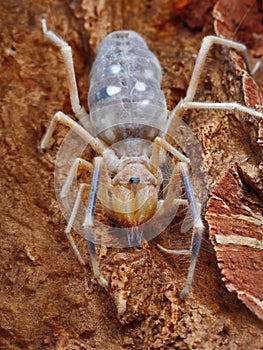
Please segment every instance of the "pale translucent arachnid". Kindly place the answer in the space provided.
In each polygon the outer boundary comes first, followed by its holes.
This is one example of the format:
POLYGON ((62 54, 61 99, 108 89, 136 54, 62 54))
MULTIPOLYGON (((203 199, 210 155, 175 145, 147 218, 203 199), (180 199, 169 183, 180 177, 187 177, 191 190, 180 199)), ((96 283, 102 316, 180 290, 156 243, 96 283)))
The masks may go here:
MULTIPOLYGON (((147 235, 145 231, 153 231, 166 219, 167 215, 180 205, 188 206, 192 219, 192 242, 189 250, 170 250, 158 245, 162 251, 174 254, 190 254, 190 262, 187 279, 180 297, 188 295, 192 282, 204 228, 200 213, 200 206, 196 200, 192 187, 188 169, 191 165, 189 159, 169 143, 170 136, 175 134, 175 129, 187 109, 203 109, 236 110, 262 118, 262 113, 235 103, 202 103, 193 101, 203 66, 209 50, 214 43, 240 51, 248 65, 246 47, 242 44, 212 36, 205 38, 200 49, 186 95, 168 116, 165 98, 160 86, 162 77, 161 68, 159 62, 140 35, 133 31, 124 30, 111 33, 101 42, 90 76, 90 86, 88 94, 89 115, 80 104, 76 82, 71 49, 67 43, 53 32, 47 29, 46 21, 42 19, 42 26, 45 37, 60 48, 67 71, 70 96, 73 111, 80 123, 74 121, 62 112, 55 113, 41 144, 42 149, 46 147, 57 124, 61 123, 69 127, 87 143, 98 154, 91 163, 81 158, 76 158, 62 188, 61 197, 66 197, 71 188, 73 179, 80 167, 92 174, 86 211, 82 224, 83 229, 91 234, 94 226, 94 214, 97 198, 103 203, 108 213, 127 228, 125 232, 129 246, 140 245, 147 235), (166 161, 168 155, 173 158, 173 166, 164 199, 160 199, 159 194, 164 180, 161 169, 166 161), (178 188, 182 183, 187 200, 178 198, 178 188), (88 127, 81 122, 85 118, 89 120, 88 127), (100 185, 102 174, 104 183, 100 185)), ((80 262, 85 263, 70 233, 80 205, 82 192, 86 184, 81 184, 66 228, 66 234, 80 262)), ((94 273, 100 284, 105 287, 109 284, 99 270, 96 253, 96 239, 90 239, 91 235, 87 235, 87 241, 94 273)))

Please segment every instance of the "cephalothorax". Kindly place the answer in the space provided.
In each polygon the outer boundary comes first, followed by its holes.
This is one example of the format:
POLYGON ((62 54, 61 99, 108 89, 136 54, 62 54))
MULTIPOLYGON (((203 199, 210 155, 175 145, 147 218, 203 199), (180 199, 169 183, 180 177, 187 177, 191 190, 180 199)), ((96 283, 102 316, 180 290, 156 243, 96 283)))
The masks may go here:
MULTIPOLYGON (((241 52, 248 66, 246 47, 242 44, 212 36, 204 38, 185 98, 181 101, 167 117, 166 101, 160 86, 162 76, 159 62, 139 34, 132 31, 119 31, 109 34, 101 43, 90 76, 90 86, 88 97, 90 115, 80 106, 73 64, 71 49, 67 43, 51 31, 47 30, 46 21, 42 20, 44 36, 61 49, 67 71, 72 108, 78 120, 89 119, 89 127, 84 128, 82 122, 77 123, 62 112, 57 112, 53 118, 40 147, 45 148, 58 122, 67 125, 96 151, 98 156, 94 158, 93 164, 81 158, 76 158, 61 191, 61 197, 67 196, 77 169, 81 167, 93 173, 90 186, 88 203, 83 224, 84 230, 91 231, 94 223, 94 213, 97 197, 111 215, 126 227, 128 246, 140 245, 147 231, 154 231, 154 223, 163 221, 167 223, 167 212, 179 205, 188 206, 192 217, 192 242, 189 250, 171 250, 158 246, 165 252, 175 254, 190 254, 190 263, 187 279, 181 297, 187 295, 192 282, 204 228, 200 213, 200 207, 195 198, 188 170, 190 160, 170 144, 174 129, 187 109, 204 109, 237 110, 262 118, 262 113, 235 103, 210 103, 192 102, 199 82, 200 74, 210 47, 214 44, 223 45, 241 52), (159 200, 159 193, 163 180, 161 169, 166 160, 165 154, 169 154, 173 159, 173 166, 165 197, 159 200), (177 198, 177 186, 173 186, 178 179, 178 172, 180 173, 187 200, 177 198), (100 185, 102 174, 104 183, 100 185)), ((81 184, 66 230, 70 242, 80 262, 84 262, 70 234, 85 184, 81 184)), ((105 287, 108 283, 102 276, 99 270, 96 255, 96 239, 86 235, 94 273, 101 285, 105 287)))

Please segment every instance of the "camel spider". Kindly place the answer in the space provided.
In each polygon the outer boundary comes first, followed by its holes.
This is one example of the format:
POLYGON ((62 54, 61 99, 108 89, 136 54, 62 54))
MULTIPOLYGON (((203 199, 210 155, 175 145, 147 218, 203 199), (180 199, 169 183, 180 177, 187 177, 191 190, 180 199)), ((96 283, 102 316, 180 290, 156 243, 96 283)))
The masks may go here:
MULTIPOLYGON (((61 192, 61 196, 66 197, 79 167, 92 173, 88 202, 83 223, 84 230, 92 231, 94 223, 94 213, 97 197, 104 203, 112 216, 126 227, 129 245, 140 245, 144 234, 142 226, 153 217, 159 221, 163 220, 167 211, 178 205, 188 205, 193 219, 191 246, 189 250, 170 250, 160 246, 158 247, 165 252, 175 254, 190 254, 190 263, 187 278, 180 297, 188 295, 193 278, 204 229, 199 207, 193 191, 188 169, 191 161, 169 143, 168 138, 174 128, 182 118, 187 109, 211 109, 243 112, 261 118, 261 113, 236 103, 214 103, 193 101, 208 52, 213 44, 221 45, 239 51, 249 68, 246 46, 236 42, 213 36, 205 37, 197 57, 186 95, 171 112, 168 119, 165 97, 160 87, 162 76, 160 62, 149 49, 142 37, 133 31, 125 30, 114 32, 105 37, 101 43, 90 76, 90 86, 88 96, 90 116, 80 104, 73 63, 71 47, 61 38, 47 28, 46 20, 42 19, 42 27, 45 38, 60 48, 67 72, 70 97, 72 109, 80 123, 75 122, 61 111, 55 113, 41 143, 42 150, 46 147, 57 124, 61 123, 72 129, 99 155, 94 158, 93 164, 81 158, 75 159, 61 192), (172 156, 175 164, 171 174, 167 192, 163 200, 157 199, 163 179, 160 168, 164 165, 166 152, 172 156), (176 190, 173 185, 175 180, 178 181, 178 170, 180 173, 187 200, 176 198, 176 190), (82 118, 88 118, 92 127, 89 131, 81 123, 82 118), (105 182, 102 191, 99 187, 102 172, 106 173, 105 182)), ((75 253, 81 264, 85 263, 70 233, 81 199, 81 193, 88 184, 81 184, 67 227, 65 231, 75 253)), ((95 277, 102 286, 106 287, 108 283, 99 271, 96 253, 96 241, 86 238, 95 277)))

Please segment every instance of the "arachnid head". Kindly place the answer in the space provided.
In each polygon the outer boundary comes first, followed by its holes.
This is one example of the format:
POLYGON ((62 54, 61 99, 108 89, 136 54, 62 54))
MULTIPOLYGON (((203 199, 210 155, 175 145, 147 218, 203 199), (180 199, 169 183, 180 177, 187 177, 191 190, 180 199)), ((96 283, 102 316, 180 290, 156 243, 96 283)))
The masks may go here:
POLYGON ((144 164, 136 163, 130 163, 123 167, 111 181, 111 185, 108 189, 108 210, 114 218, 126 226, 134 226, 142 224, 151 218, 156 212, 158 201, 158 194, 160 186, 160 181, 144 164))

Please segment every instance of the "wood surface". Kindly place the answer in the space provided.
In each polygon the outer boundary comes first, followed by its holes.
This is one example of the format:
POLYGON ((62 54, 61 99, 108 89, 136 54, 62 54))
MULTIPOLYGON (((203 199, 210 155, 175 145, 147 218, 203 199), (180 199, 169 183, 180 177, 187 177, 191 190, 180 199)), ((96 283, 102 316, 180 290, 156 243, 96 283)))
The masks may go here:
MULTIPOLYGON (((200 0, 176 1, 166 0, 120 1, 88 0, 62 1, 58 0, 31 1, 0 1, 1 99, 1 147, 0 203, 1 207, 0 238, 0 349, 17 350, 137 349, 263 349, 262 322, 232 293, 225 288, 212 244, 209 239, 209 229, 207 223, 191 293, 184 301, 178 297, 186 277, 188 262, 186 257, 174 257, 160 252, 156 247, 157 242, 175 247, 188 241, 180 232, 180 220, 175 220, 162 236, 137 248, 125 249, 101 249, 100 269, 112 282, 108 290, 104 290, 97 284, 90 267, 84 239, 76 234, 76 239, 87 263, 87 267, 81 267, 72 251, 64 233, 66 222, 61 213, 54 191, 54 170, 56 153, 68 130, 62 126, 58 128, 48 149, 42 152, 39 144, 54 113, 59 110, 72 116, 64 67, 58 50, 43 38, 40 21, 43 17, 47 19, 48 27, 65 39, 72 47, 81 103, 87 108, 88 76, 99 44, 104 36, 114 30, 133 29, 141 34, 160 61, 163 68, 163 88, 170 110, 184 97, 203 36, 217 33, 247 43, 252 66, 263 56, 262 16, 261 1, 227 0, 227 6, 224 1, 200 0), (222 22, 220 27, 214 19, 213 11, 215 3, 222 22), (235 11, 236 5, 244 11, 235 11)), ((196 136, 203 150, 200 175, 196 177, 196 190, 203 203, 203 218, 205 214, 207 200, 218 182, 236 161, 249 177, 253 191, 262 194, 262 150, 257 143, 258 121, 239 114, 211 111, 187 112, 184 120, 196 136)), ((234 101, 244 104, 246 97, 242 78, 244 74, 236 64, 240 57, 224 48, 211 49, 196 96, 197 101, 234 101)), ((263 71, 262 66, 255 75, 261 90, 263 71)))

